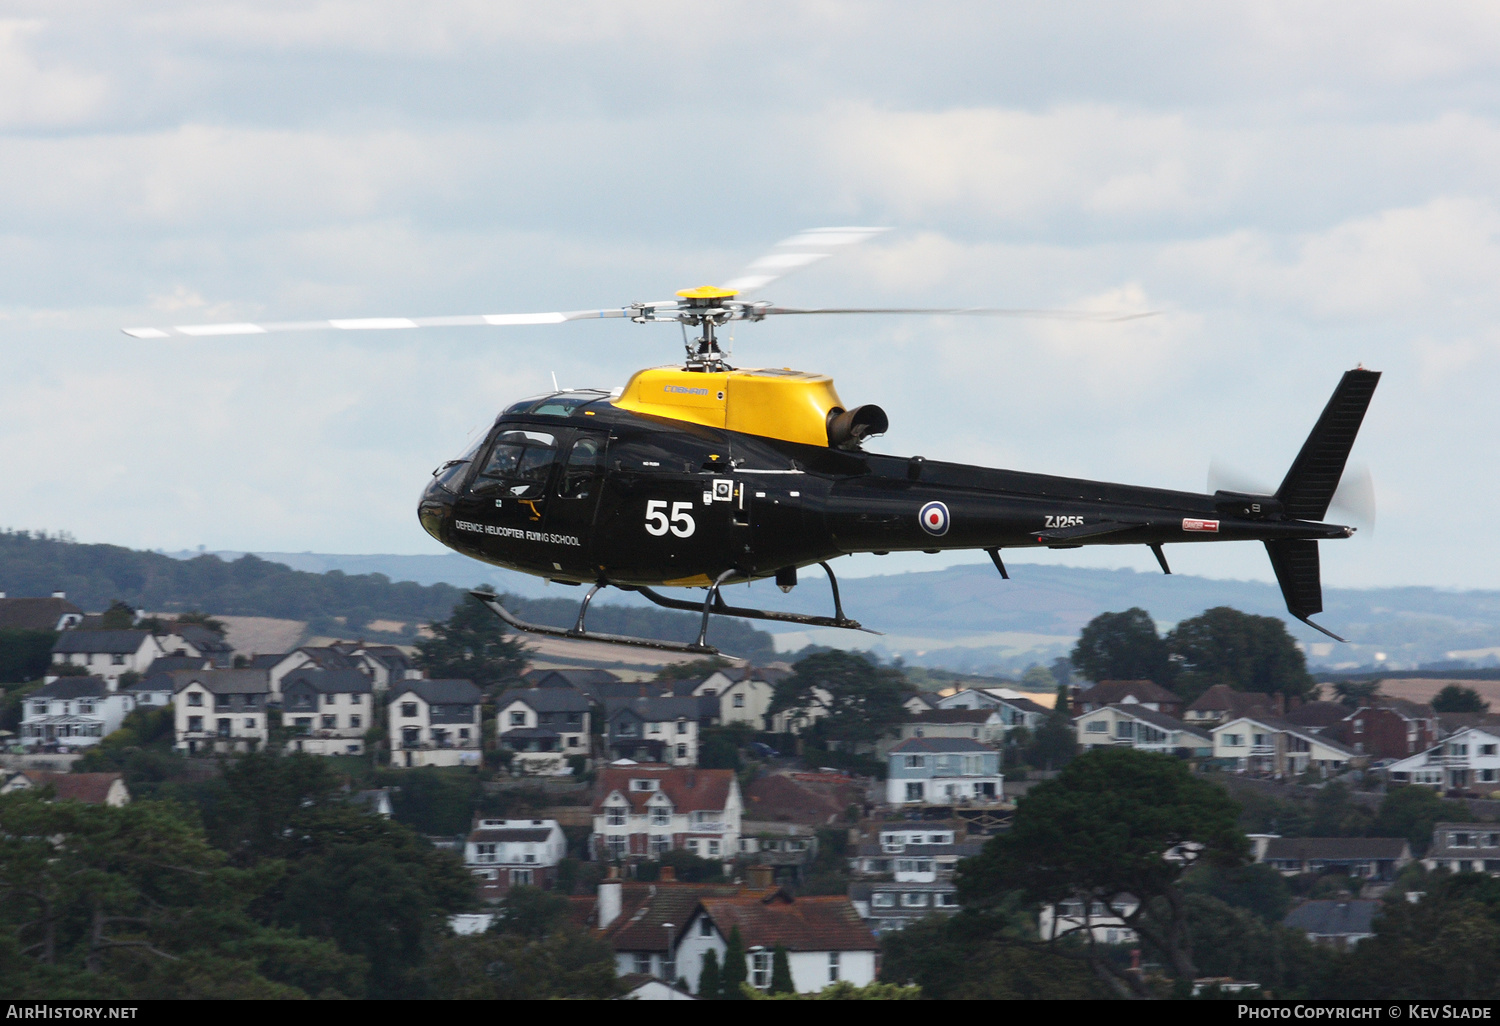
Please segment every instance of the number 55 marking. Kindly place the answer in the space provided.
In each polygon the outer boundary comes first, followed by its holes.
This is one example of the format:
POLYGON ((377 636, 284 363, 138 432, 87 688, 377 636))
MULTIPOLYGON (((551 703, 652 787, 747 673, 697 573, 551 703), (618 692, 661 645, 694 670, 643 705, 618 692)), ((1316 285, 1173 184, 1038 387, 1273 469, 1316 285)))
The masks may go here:
POLYGON ((696 524, 690 512, 693 507, 691 502, 672 502, 670 517, 667 512, 668 503, 664 500, 649 500, 646 507, 645 530, 653 536, 664 536, 669 530, 676 536, 684 538, 691 536, 695 532, 696 524))

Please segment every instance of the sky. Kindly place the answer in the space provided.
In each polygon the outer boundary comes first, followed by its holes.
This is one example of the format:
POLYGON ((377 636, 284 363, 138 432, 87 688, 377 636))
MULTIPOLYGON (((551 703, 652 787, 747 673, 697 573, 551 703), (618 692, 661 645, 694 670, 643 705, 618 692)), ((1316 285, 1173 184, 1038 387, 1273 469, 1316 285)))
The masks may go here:
MULTIPOLYGON (((1211 461, 1275 486, 1344 370, 1360 364, 1386 372, 1353 456, 1374 478, 1379 526, 1322 549, 1328 585, 1491 588, 1500 577, 1497 369, 1500 356, 1500 7, 1476 3, 684 3, 128 2, 0 2, 0 525, 140 548, 413 554, 441 550, 417 526, 415 500, 433 467, 459 454, 507 403, 550 386, 621 385, 633 370, 680 357, 676 328, 611 321, 553 326, 135 341, 118 329, 144 324, 493 313, 617 306, 728 278, 780 239, 808 226, 880 225, 893 231, 774 285, 763 297, 785 305, 1012 306, 1161 312, 1123 325, 938 318, 784 318, 736 330, 735 362, 830 372, 847 404, 879 403, 892 422, 877 451, 1200 491, 1211 461)), ((1175 570, 1214 577, 1271 579, 1258 545, 1169 548, 1175 570)), ((1108 548, 1009 557, 1095 566, 1154 567, 1147 550, 1108 548)), ((857 561, 853 573, 940 566, 913 556, 857 561)))

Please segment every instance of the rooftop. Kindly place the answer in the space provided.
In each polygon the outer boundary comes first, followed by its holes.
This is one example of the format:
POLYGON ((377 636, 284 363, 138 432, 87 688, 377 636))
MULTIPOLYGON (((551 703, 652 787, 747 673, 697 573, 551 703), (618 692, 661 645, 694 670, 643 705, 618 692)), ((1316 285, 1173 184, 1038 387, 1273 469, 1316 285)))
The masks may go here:
POLYGON ((138 651, 152 636, 149 631, 137 630, 89 630, 75 629, 62 632, 53 646, 52 652, 65 654, 90 653, 132 654, 138 651))
POLYGON ((59 622, 65 614, 77 614, 81 616, 84 611, 64 598, 49 597, 45 598, 18 597, 14 598, 0 598, 0 629, 49 631, 56 630, 59 622))
POLYGON ((514 702, 521 701, 535 712, 588 712, 590 704, 586 696, 573 688, 563 687, 549 687, 511 690, 503 693, 498 700, 498 706, 502 709, 514 702))
POLYGON ((1374 934, 1373 920, 1380 908, 1381 901, 1369 899, 1352 899, 1348 900, 1310 900, 1291 910, 1283 919, 1283 926, 1318 936, 1354 936, 1374 934))
POLYGON ((1269 839, 1263 859, 1270 860, 1321 861, 1327 862, 1346 861, 1395 860, 1410 856, 1409 843, 1403 838, 1357 838, 1335 837, 1331 838, 1275 838, 1269 839))
POLYGON ((592 811, 599 813, 603 810, 605 800, 613 793, 622 794, 635 811, 643 811, 656 791, 634 791, 629 787, 632 779, 650 779, 658 781, 659 791, 670 799, 676 812, 723 810, 728 803, 731 789, 736 786, 735 771, 726 769, 679 768, 655 765, 608 766, 598 770, 592 811))
POLYGON ((471 705, 478 704, 483 697, 481 691, 472 681, 464 679, 434 679, 430 680, 408 680, 392 687, 389 701, 393 702, 403 695, 409 693, 414 694, 430 704, 458 704, 471 705))
POLYGON ((73 699, 89 697, 103 697, 109 693, 106 682, 98 676, 75 676, 73 677, 60 677, 55 681, 33 691, 29 697, 35 699, 73 699))
POLYGON ((704 911, 724 936, 737 927, 747 948, 784 946, 789 951, 830 951, 879 950, 879 943, 847 896, 829 896, 794 898, 782 890, 762 897, 746 896, 728 898, 708 897, 700 902, 704 911))
POLYGON ((973 739, 963 738, 924 738, 910 738, 894 746, 890 751, 890 755, 921 753, 943 754, 956 753, 995 753, 993 749, 973 739))

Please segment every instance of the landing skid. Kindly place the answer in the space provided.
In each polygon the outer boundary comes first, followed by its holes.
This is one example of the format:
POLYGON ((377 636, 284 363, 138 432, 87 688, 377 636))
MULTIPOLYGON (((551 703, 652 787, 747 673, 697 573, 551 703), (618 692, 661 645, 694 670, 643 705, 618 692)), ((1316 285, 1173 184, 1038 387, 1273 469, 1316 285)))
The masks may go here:
POLYGON ((519 618, 502 606, 497 595, 486 591, 470 591, 471 595, 516 630, 541 635, 703 655, 717 655, 720 651, 706 643, 710 615, 714 614, 855 630, 878 634, 844 615, 836 578, 826 561, 818 564, 827 573, 834 598, 835 615, 831 617, 769 611, 725 605, 720 592, 721 587, 734 575, 734 570, 726 571, 709 587, 706 599, 701 603, 666 597, 646 586, 620 586, 621 590, 638 592, 655 604, 667 608, 701 613, 702 618, 697 639, 690 643, 593 632, 586 629, 585 620, 589 604, 605 584, 595 584, 583 598, 575 624, 568 629, 530 623, 519 618))

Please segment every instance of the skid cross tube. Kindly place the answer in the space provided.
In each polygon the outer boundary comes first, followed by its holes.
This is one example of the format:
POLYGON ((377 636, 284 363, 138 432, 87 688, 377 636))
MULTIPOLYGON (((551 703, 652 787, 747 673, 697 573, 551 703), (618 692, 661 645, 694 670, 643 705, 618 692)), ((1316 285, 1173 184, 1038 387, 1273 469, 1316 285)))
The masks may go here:
POLYGON ((718 589, 730 574, 722 575, 710 589, 710 596, 702 603, 670 598, 661 594, 646 586, 621 586, 623 590, 634 590, 659 606, 691 612, 706 612, 744 618, 796 623, 805 625, 857 630, 877 635, 883 633, 862 626, 859 622, 845 616, 835 575, 827 562, 818 562, 828 575, 835 606, 835 617, 769 611, 751 608, 730 606, 724 603, 718 589))
POLYGON ((522 620, 505 608, 494 593, 481 591, 470 591, 473 596, 511 627, 523 632, 570 639, 592 641, 703 655, 718 655, 718 649, 706 645, 699 642, 689 643, 592 632, 583 629, 584 616, 589 601, 604 585, 596 585, 586 596, 574 627, 570 629, 535 624, 522 620))

